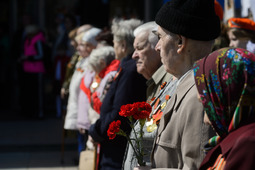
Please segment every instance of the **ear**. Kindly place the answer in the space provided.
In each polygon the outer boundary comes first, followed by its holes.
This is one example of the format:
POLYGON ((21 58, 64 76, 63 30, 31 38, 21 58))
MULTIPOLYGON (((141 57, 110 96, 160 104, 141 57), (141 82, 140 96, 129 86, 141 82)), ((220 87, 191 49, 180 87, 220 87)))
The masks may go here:
POLYGON ((104 59, 100 59, 100 66, 103 70, 106 66, 106 63, 104 59))
POLYGON ((178 36, 179 40, 178 38, 178 46, 177 53, 180 54, 182 52, 186 45, 186 42, 187 38, 183 36, 179 35, 178 36))
POLYGON ((126 45, 127 47, 126 43, 127 42, 123 40, 121 43, 121 48, 122 52, 125 52, 126 50, 126 45))

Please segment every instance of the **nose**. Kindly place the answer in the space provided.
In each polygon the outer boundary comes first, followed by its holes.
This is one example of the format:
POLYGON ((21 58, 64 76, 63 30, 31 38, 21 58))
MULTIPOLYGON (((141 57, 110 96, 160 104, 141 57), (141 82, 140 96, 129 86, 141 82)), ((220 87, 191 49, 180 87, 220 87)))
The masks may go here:
POLYGON ((139 56, 137 51, 136 50, 133 52, 132 59, 137 59, 139 56))
POLYGON ((234 47, 234 45, 233 41, 230 41, 229 43, 229 47, 234 47))
POLYGON ((155 47, 155 50, 158 52, 160 52, 160 45, 159 40, 155 47))
POLYGON ((80 45, 77 45, 76 49, 78 52, 79 48, 80 45))

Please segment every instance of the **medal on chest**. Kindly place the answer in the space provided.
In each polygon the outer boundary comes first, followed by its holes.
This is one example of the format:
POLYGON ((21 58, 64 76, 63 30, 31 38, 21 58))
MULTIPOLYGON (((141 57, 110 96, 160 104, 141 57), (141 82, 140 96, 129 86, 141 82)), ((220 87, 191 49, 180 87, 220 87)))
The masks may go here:
POLYGON ((91 85, 91 91, 94 92, 98 87, 101 81, 101 78, 97 75, 96 75, 91 85))
POLYGON ((152 99, 155 99, 152 101, 153 109, 153 110, 150 116, 150 120, 146 122, 147 130, 148 132, 152 132, 156 130, 158 126, 160 120, 163 114, 163 110, 166 106, 167 105, 167 101, 170 99, 170 95, 166 95, 164 99, 166 99, 161 101, 160 96, 162 95, 163 91, 166 86, 167 83, 166 82, 162 83, 162 84, 160 88, 160 92, 158 97, 152 99))

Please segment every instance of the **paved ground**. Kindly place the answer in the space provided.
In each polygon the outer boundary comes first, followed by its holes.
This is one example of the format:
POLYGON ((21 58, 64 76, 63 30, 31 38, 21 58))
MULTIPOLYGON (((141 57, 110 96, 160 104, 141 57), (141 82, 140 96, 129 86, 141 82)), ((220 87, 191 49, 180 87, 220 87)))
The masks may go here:
POLYGON ((0 119, 0 169, 3 170, 78 170, 77 160, 78 160, 77 154, 75 133, 68 133, 64 139, 62 139, 63 129, 62 131, 63 124, 63 119, 58 119, 53 116, 46 116, 42 119, 38 120, 33 119, 29 120, 20 117, 15 114, 11 113, 13 115, 7 116, 8 112, 0 112, 1 115, 5 115, 4 119, 0 119), (64 152, 62 152, 62 146, 64 146, 64 152), (61 145, 64 140, 65 145, 61 145))

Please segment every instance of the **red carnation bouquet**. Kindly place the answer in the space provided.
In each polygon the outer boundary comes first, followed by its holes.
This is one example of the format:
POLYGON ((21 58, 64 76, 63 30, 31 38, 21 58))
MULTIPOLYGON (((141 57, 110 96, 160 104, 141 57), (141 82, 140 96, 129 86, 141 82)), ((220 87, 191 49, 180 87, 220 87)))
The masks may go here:
POLYGON ((135 102, 137 103, 129 104, 121 106, 119 114, 121 116, 127 117, 130 121, 130 125, 135 134, 135 138, 130 138, 124 131, 120 129, 121 124, 121 120, 114 121, 110 124, 107 133, 109 137, 109 139, 113 139, 117 136, 115 135, 120 135, 125 136, 132 147, 136 156, 137 159, 140 166, 144 166, 146 164, 143 160, 143 155, 144 155, 143 151, 143 147, 141 143, 143 139, 143 129, 146 119, 149 118, 152 109, 150 105, 151 104, 149 104, 145 102, 135 102), (135 131, 133 123, 132 124, 133 120, 138 120, 140 124, 140 128, 141 127, 139 132, 135 131), (137 148, 135 148, 132 142, 133 141, 137 142, 136 143, 137 148))

